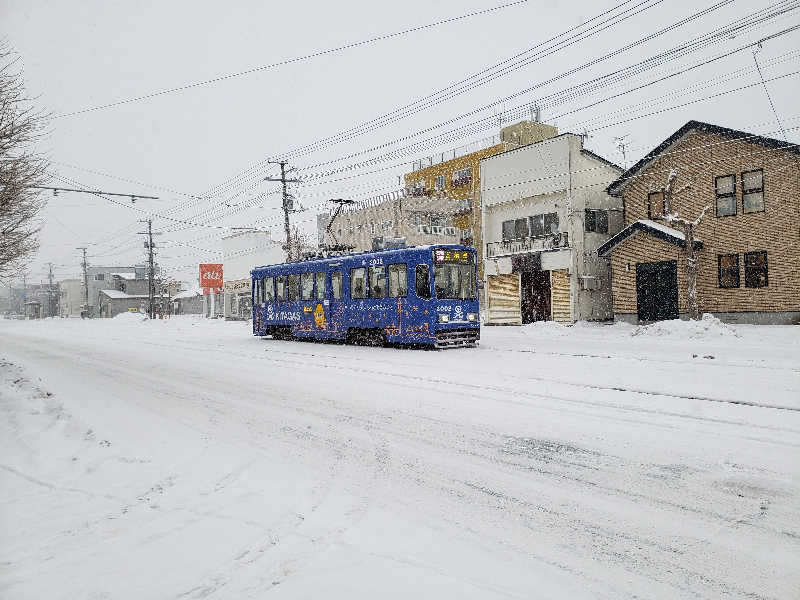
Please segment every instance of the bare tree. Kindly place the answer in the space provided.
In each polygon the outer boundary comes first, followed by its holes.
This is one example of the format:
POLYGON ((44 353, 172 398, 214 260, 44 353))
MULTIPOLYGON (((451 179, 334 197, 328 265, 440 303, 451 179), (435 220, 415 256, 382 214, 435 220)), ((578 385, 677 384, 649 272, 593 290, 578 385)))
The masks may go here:
POLYGON ((310 236, 296 227, 293 227, 288 246, 285 246, 288 261, 294 260, 298 260, 303 257, 304 254, 316 251, 316 244, 312 243, 311 236, 310 236))
POLYGON ((672 224, 680 226, 684 233, 685 243, 684 255, 685 255, 687 278, 687 308, 691 319, 696 320, 700 318, 697 294, 697 278, 699 271, 695 241, 695 229, 703 219, 707 211, 711 209, 710 205, 705 206, 698 217, 693 220, 680 217, 678 213, 673 211, 673 197, 689 188, 688 184, 678 190, 674 190, 678 175, 674 169, 669 172, 667 183, 663 190, 665 220, 672 224))
POLYGON ((0 43, 0 280, 15 276, 38 249, 38 234, 40 227, 34 219, 45 203, 40 190, 33 187, 43 185, 48 161, 43 155, 35 150, 35 145, 46 133, 47 115, 35 109, 26 94, 20 70, 17 65, 19 57, 10 51, 5 44, 0 43))

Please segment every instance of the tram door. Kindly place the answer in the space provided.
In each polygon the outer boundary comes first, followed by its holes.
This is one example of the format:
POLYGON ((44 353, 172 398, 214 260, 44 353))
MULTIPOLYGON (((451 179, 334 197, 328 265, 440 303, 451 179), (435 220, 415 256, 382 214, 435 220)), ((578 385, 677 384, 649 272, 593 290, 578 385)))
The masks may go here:
POLYGON ((336 332, 346 333, 346 327, 344 320, 345 305, 343 295, 343 282, 341 264, 335 266, 331 265, 329 272, 329 289, 327 295, 328 308, 327 313, 327 330, 333 333, 336 332))

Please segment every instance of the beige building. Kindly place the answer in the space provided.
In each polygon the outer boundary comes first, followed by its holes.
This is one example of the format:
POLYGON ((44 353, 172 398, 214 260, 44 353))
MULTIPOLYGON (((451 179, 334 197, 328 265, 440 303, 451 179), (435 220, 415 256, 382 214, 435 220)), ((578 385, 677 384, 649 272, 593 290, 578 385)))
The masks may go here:
POLYGON ((697 296, 700 311, 712 313, 726 321, 744 323, 800 323, 800 152, 795 144, 691 120, 610 185, 608 192, 624 201, 626 227, 597 251, 601 256, 610 257, 614 312, 617 319, 633 322, 683 317, 687 314, 688 283, 684 231, 664 217, 664 188, 671 171, 677 174, 676 194, 670 211, 690 220, 707 211, 695 230, 698 267, 697 296))
POLYGON ((405 175, 405 184, 409 195, 416 197, 446 198, 455 201, 455 206, 451 204, 453 225, 458 231, 458 242, 476 248, 478 253, 479 277, 483 276, 482 270, 484 249, 481 220, 480 182, 480 165, 481 159, 556 136, 558 128, 538 122, 522 121, 502 128, 499 135, 452 151, 438 154, 416 162, 413 171, 405 175))
POLYGON ((318 219, 321 246, 338 244, 352 247, 355 252, 368 251, 372 249, 374 239, 379 238, 405 238, 407 246, 434 244, 452 244, 460 242, 459 231, 453 224, 453 213, 458 204, 454 199, 425 196, 407 196, 404 189, 381 197, 344 206, 332 224, 333 237, 325 231, 331 215, 321 215, 318 219))

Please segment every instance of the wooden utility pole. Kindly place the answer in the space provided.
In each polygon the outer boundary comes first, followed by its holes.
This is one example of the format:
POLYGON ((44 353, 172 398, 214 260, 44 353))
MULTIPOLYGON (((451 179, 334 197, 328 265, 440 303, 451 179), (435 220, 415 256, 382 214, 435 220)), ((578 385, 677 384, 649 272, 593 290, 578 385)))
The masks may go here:
POLYGON ((79 247, 76 249, 82 250, 83 257, 82 264, 83 273, 84 281, 85 301, 84 310, 81 316, 89 317, 89 300, 88 279, 87 268, 86 253, 87 247, 79 247))
POLYGON ((281 172, 280 178, 274 178, 266 177, 265 181, 282 182, 282 208, 284 212, 284 224, 286 243, 287 260, 292 260, 291 249, 291 234, 289 213, 294 212, 293 207, 293 197, 288 193, 287 186, 288 183, 298 183, 299 179, 286 179, 286 168, 288 161, 269 161, 269 164, 276 164, 280 166, 281 172))
POLYGON ((153 236, 161 234, 152 232, 152 218, 140 221, 141 222, 147 223, 147 232, 139 232, 139 235, 146 235, 148 239, 146 243, 148 251, 148 298, 149 300, 148 315, 151 320, 155 318, 155 293, 154 250, 153 236))

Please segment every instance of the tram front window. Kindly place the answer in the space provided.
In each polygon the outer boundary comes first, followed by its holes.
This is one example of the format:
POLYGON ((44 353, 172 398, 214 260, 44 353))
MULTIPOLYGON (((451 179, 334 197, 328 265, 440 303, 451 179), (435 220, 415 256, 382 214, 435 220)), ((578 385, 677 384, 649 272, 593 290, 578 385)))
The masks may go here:
POLYGON ((475 299, 476 295, 476 283, 475 266, 468 264, 436 264, 434 267, 434 280, 436 295, 437 299, 475 299))

